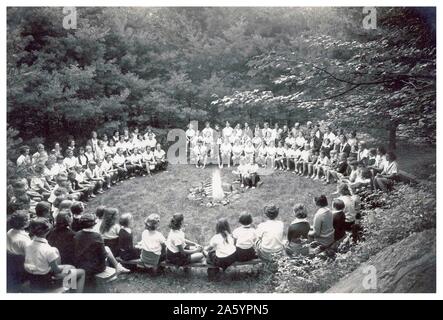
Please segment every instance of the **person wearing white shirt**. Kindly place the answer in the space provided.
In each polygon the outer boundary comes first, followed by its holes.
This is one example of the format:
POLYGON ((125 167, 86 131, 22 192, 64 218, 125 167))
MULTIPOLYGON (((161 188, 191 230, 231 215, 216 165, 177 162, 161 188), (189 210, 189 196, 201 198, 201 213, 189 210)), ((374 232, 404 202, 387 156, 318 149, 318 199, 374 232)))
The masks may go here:
POLYGON ((30 288, 42 290, 47 289, 51 287, 51 280, 55 277, 62 280, 69 272, 74 276, 75 282, 75 287, 76 292, 82 292, 84 287, 85 279, 85 271, 81 269, 77 269, 70 265, 59 265, 60 257, 58 249, 49 245, 46 237, 51 229, 50 223, 44 218, 38 218, 30 222, 30 231, 34 236, 33 240, 25 249, 25 257, 24 268, 27 273, 30 280, 30 288))
POLYGON ((274 205, 270 205, 264 207, 264 213, 268 220, 258 225, 256 233, 258 241, 257 244, 257 254, 261 259, 269 261, 273 259, 273 255, 278 253, 282 251, 284 247, 283 232, 284 234, 284 225, 282 221, 276 219, 279 213, 279 208, 274 205))
POLYGON ((167 238, 166 243, 166 260, 171 263, 178 266, 183 266, 192 263, 198 262, 202 262, 204 258, 203 252, 203 248, 199 245, 186 239, 184 232, 182 227, 184 220, 183 214, 179 213, 175 213, 172 218, 169 225, 170 231, 167 238))
POLYGON ((19 167, 31 165, 32 161, 30 155, 30 149, 27 145, 20 147, 20 155, 16 161, 17 167, 19 167))
POLYGON ((195 146, 192 151, 193 151, 193 155, 196 166, 196 168, 200 168, 201 167, 204 169, 206 165, 207 157, 207 149, 202 140, 200 138, 198 142, 195 146))
POLYGON ((243 146, 241 145, 239 140, 236 140, 236 141, 232 148, 232 161, 234 166, 239 164, 240 163, 240 159, 242 156, 243 150, 243 146))
POLYGON ((149 176, 153 175, 150 173, 155 170, 156 164, 154 153, 151 148, 147 147, 146 148, 145 152, 142 155, 142 162, 144 163, 145 167, 146 170, 149 176))
POLYGON ((266 167, 267 149, 266 143, 263 142, 257 149, 257 152, 256 161, 259 166, 266 167))
POLYGON ((302 147, 306 144, 306 140, 303 135, 303 132, 301 131, 299 131, 298 135, 295 140, 296 145, 300 148, 301 147, 302 147))
POLYGON ((26 211, 22 210, 14 212, 9 219, 9 224, 11 228, 7 233, 7 250, 8 254, 23 256, 25 255, 25 248, 31 243, 31 239, 29 235, 25 230, 29 224, 29 215, 26 211))
POLYGON ((141 249, 141 262, 147 265, 154 267, 154 270, 157 272, 158 264, 165 259, 165 244, 166 240, 164 236, 157 230, 160 220, 159 214, 150 214, 145 221, 145 229, 142 234, 142 238, 139 246, 141 249))
POLYGON ((94 190, 95 192, 100 194, 103 193, 103 185, 104 179, 97 168, 97 163, 94 161, 90 161, 88 164, 88 169, 85 170, 85 172, 86 180, 91 183, 95 185, 94 190))
POLYGON ((118 174, 118 182, 120 182, 125 179, 127 178, 128 172, 127 168, 126 167, 126 158, 123 152, 125 151, 121 148, 117 148, 117 154, 114 156, 113 161, 114 169, 116 169, 118 174))
POLYGON ((188 157, 188 152, 191 148, 191 144, 196 134, 196 132, 193 128, 193 127, 192 123, 189 123, 188 128, 186 131, 186 140, 187 138, 186 145, 186 153, 188 157))
POLYGON ((205 127, 202 131, 202 133, 203 141, 207 149, 208 153, 212 150, 214 143, 214 132, 212 128, 210 127, 210 123, 208 122, 206 122, 205 127))
POLYGON ((216 234, 210 239, 209 244, 205 249, 207 252, 208 259, 210 263, 219 268, 226 269, 236 261, 236 248, 234 239, 232 236, 230 227, 228 222, 226 218, 222 218, 217 221, 216 226, 216 234))
POLYGON ((68 149, 66 152, 67 154, 66 158, 64 158, 63 163, 65 167, 68 171, 72 170, 78 163, 78 159, 75 157, 74 156, 73 151, 68 149))
POLYGON ((105 157, 105 159, 101 165, 101 169, 102 173, 105 177, 107 176, 109 177, 109 181, 108 188, 111 187, 112 184, 115 184, 115 181, 117 177, 117 171, 113 166, 113 161, 112 156, 111 154, 107 154, 105 157))
POLYGON ((154 151, 154 156, 156 163, 156 169, 160 171, 162 170, 166 170, 168 164, 166 158, 166 154, 164 150, 162 149, 160 144, 158 142, 154 151))
POLYGON ((21 284, 25 278, 24 262, 25 250, 27 246, 31 244, 32 241, 29 235, 25 230, 29 224, 29 213, 24 210, 20 210, 13 213, 9 218, 8 223, 11 228, 7 233, 7 278, 8 292, 14 292, 21 284))
POLYGON ((380 189, 384 192, 387 192, 389 188, 393 186, 396 177, 398 173, 398 165, 396 161, 396 155, 392 152, 388 152, 386 155, 386 161, 384 165, 381 173, 377 174, 374 180, 374 186, 375 190, 380 189))
POLYGON ((242 213, 240 216, 239 221, 242 226, 236 228, 233 232, 233 237, 235 241, 236 247, 237 261, 248 261, 257 258, 257 255, 254 248, 255 243, 257 239, 256 230, 252 226, 252 216, 247 213, 242 213))
POLYGON ((229 139, 225 138, 223 138, 223 142, 220 147, 221 158, 221 162, 220 167, 221 169, 226 164, 229 169, 230 166, 232 149, 232 145, 229 143, 229 139))
POLYGON ((153 134, 149 134, 151 135, 148 135, 148 137, 146 141, 146 146, 152 149, 154 149, 155 148, 157 144, 157 140, 154 138, 153 134))
POLYGON ((223 127, 222 134, 224 139, 228 139, 228 141, 230 140, 231 136, 233 133, 233 128, 231 127, 229 122, 227 121, 226 120, 226 125, 224 129, 223 127))

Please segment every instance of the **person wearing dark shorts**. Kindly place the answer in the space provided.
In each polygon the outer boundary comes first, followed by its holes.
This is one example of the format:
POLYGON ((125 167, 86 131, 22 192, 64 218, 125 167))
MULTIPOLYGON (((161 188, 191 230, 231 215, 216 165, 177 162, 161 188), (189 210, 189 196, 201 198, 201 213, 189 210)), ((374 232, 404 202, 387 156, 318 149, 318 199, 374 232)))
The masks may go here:
POLYGON ((240 262, 244 262, 252 260, 257 258, 257 255, 255 251, 254 245, 257 238, 256 235, 255 230, 252 226, 252 216, 247 213, 242 213, 240 216, 239 221, 242 226, 238 227, 233 232, 233 236, 235 241, 236 247, 236 260, 240 262))
POLYGON ((192 263, 203 261, 204 255, 200 252, 202 251, 202 247, 193 242, 186 239, 184 233, 181 229, 184 221, 183 215, 179 213, 175 213, 172 218, 169 225, 170 229, 166 242, 166 260, 170 263, 177 266, 184 266, 188 265, 192 263))

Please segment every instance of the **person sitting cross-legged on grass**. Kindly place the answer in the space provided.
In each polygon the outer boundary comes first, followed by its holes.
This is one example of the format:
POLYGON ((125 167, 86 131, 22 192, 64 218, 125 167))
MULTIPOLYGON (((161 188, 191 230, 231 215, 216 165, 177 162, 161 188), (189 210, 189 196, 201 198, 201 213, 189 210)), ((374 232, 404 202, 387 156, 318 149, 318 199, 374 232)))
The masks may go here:
POLYGON ((105 155, 105 158, 101 166, 102 173, 105 178, 107 181, 107 189, 111 188, 111 186, 115 184, 118 177, 118 174, 117 169, 114 168, 113 161, 113 155, 109 153, 105 155))
MULTIPOLYGON (((166 159, 166 154, 164 150, 161 147, 160 143, 157 143, 156 147, 154 151, 154 156, 156 163, 156 169, 160 171, 168 169, 167 168, 168 163, 166 159)), ((207 163, 204 163, 204 167, 205 165, 207 163)))
POLYGON ((160 222, 160 218, 158 214, 151 214, 144 220, 145 228, 142 234, 142 238, 138 246, 142 248, 140 258, 142 263, 152 268, 155 276, 157 274, 159 263, 165 260, 165 244, 166 240, 162 233, 160 233, 157 229, 160 222))
POLYGON ((232 172, 233 174, 238 175, 239 179, 237 180, 240 181, 240 187, 242 187, 242 189, 245 185, 245 183, 244 179, 247 174, 247 169, 246 160, 244 156, 240 157, 240 158, 238 167, 232 172))
POLYGON ((88 167, 85 171, 86 180, 92 184, 94 184, 94 192, 99 194, 103 193, 103 187, 104 179, 100 174, 99 170, 97 168, 97 163, 93 160, 92 160, 88 162, 88 167))
POLYGON ((118 236, 119 240, 119 255, 122 260, 127 261, 137 259, 140 257, 141 249, 134 247, 133 240, 133 235, 131 227, 133 220, 132 214, 128 213, 123 213, 120 217, 119 221, 120 229, 118 236))
POLYGON ((254 245, 257 238, 256 231, 252 224, 252 216, 245 212, 240 215, 239 221, 242 226, 235 229, 232 234, 235 241, 236 249, 236 260, 242 262, 252 260, 258 257, 255 251, 254 245))
POLYGON ((294 205, 293 211, 295 216, 295 220, 293 220, 288 228, 288 232, 287 237, 288 241, 285 249, 287 254, 290 256, 307 255, 309 252, 309 247, 305 244, 307 244, 308 234, 310 230, 310 225, 307 219, 307 209, 303 204, 299 203, 294 205))
POLYGON ((200 137, 199 139, 198 137, 196 145, 194 146, 192 150, 194 157, 196 168, 205 168, 207 159, 207 149, 205 145, 204 146, 203 141, 200 137))
POLYGON ((198 262, 202 262, 204 258, 203 252, 203 248, 199 245, 186 239, 182 227, 184 220, 183 214, 179 213, 175 213, 172 218, 169 225, 170 230, 166 242, 166 260, 170 263, 179 266, 184 266, 193 263, 198 262))
POLYGON ((245 166, 245 171, 243 177, 243 184, 248 188, 250 188, 255 189, 260 181, 260 177, 258 173, 258 165, 255 163, 247 163, 245 166))
POLYGON ((156 161, 155 159, 153 150, 148 146, 145 151, 142 155, 142 163, 145 165, 145 169, 148 175, 151 176, 152 176, 152 172, 155 171, 156 167, 156 161))
POLYGON ((75 184, 71 182, 71 184, 75 190, 75 191, 80 193, 82 197, 86 199, 86 200, 90 198, 95 198, 95 195, 93 193, 95 185, 95 183, 91 183, 87 181, 87 178, 85 172, 85 168, 80 165, 76 165, 78 166, 75 166, 75 180, 77 183, 75 184))
POLYGON ((232 236, 230 227, 228 222, 226 218, 222 218, 217 220, 216 227, 216 234, 210 239, 209 244, 205 249, 205 254, 207 258, 208 264, 213 265, 216 267, 221 268, 225 270, 236 261, 236 250, 234 238, 232 236))
POLYGON ((278 216, 279 212, 279 208, 274 205, 269 205, 264 207, 264 213, 268 220, 264 222, 259 224, 256 231, 257 235, 256 249, 259 257, 264 260, 271 261, 273 260, 273 255, 279 253, 283 250, 284 246, 283 236, 284 230, 284 224, 281 220, 276 220, 278 216))
POLYGON ((56 279, 61 280, 70 274, 72 274, 75 278, 75 288, 76 292, 83 292, 85 280, 85 271, 81 269, 77 269, 70 265, 60 265, 60 256, 59 252, 56 248, 49 245, 46 237, 51 230, 51 226, 47 219, 42 218, 38 218, 30 222, 30 231, 34 236, 34 240, 25 248, 25 259, 24 266, 31 284, 31 288, 35 290, 46 290, 55 287, 54 283, 56 279))
POLYGON ((117 177, 118 175, 117 181, 120 182, 128 178, 128 170, 126 166, 126 159, 124 155, 124 149, 120 146, 117 150, 117 154, 115 155, 113 159, 113 165, 115 170, 116 168, 117 172, 117 177))

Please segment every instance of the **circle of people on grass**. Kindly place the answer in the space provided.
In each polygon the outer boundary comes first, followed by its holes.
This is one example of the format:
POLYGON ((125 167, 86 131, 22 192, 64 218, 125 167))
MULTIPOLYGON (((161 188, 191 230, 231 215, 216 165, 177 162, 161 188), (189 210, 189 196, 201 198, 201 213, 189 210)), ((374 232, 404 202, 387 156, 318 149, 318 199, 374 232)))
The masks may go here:
POLYGON ((290 224, 285 241, 283 222, 278 219, 279 209, 273 204, 263 208, 267 220, 254 228, 251 215, 243 212, 239 218, 240 226, 232 232, 227 219, 219 219, 216 224, 216 233, 211 239, 208 246, 204 247, 187 239, 182 228, 185 216, 176 213, 169 223, 170 231, 166 239, 157 229, 161 218, 156 214, 151 214, 146 219, 140 243, 134 245, 131 227, 132 215, 128 213, 120 215, 116 208, 99 207, 94 214, 84 212, 84 201, 135 175, 150 175, 153 171, 166 169, 167 163, 165 153, 155 139, 154 133, 150 130, 143 135, 136 129, 131 132, 126 129, 122 136, 117 131, 109 140, 105 134, 100 140, 94 131, 85 148, 76 148, 74 139, 70 141, 64 158, 58 142, 48 156, 43 145, 38 145, 36 153, 31 156, 29 147, 23 145, 17 163, 17 172, 8 201, 16 205, 9 221, 11 228, 8 232, 8 263, 15 263, 19 279, 28 278, 37 287, 46 286, 59 276, 75 270, 78 291, 82 291, 85 280, 105 270, 107 264, 116 268, 118 273, 130 272, 121 264, 127 261, 138 259, 157 275, 160 262, 166 260, 175 266, 188 266, 198 262, 207 263, 212 271, 227 268, 236 261, 247 261, 259 258, 269 262, 276 253, 285 252, 291 256, 308 255, 327 251, 337 245, 349 231, 353 239, 357 240, 359 203, 358 191, 363 188, 376 188, 386 191, 393 182, 398 169, 394 154, 381 147, 369 150, 363 141, 359 141, 355 132, 350 132, 349 139, 343 130, 335 131, 328 126, 323 130, 309 122, 303 127, 297 123, 290 129, 286 125, 281 128, 276 123, 272 130, 267 123, 252 131, 247 124, 231 128, 227 121, 225 129, 213 128, 207 123, 201 133, 190 125, 186 131, 188 152, 198 167, 205 167, 207 157, 216 157, 220 167, 236 165, 243 184, 253 187, 250 177, 257 173, 257 166, 289 171, 328 183, 339 182, 337 190, 339 197, 333 200, 331 211, 325 194, 315 197, 314 202, 318 208, 311 226, 307 219, 307 210, 303 204, 294 205, 295 220, 290 224), (29 200, 20 202, 24 194, 29 200))

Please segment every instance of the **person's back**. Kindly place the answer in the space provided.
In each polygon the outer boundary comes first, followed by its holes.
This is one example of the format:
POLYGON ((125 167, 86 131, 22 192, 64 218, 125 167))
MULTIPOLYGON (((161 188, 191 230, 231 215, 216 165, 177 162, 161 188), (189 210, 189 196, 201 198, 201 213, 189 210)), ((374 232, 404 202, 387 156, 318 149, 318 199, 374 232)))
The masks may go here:
POLYGON ((355 209, 355 202, 351 195, 343 195, 337 198, 343 201, 345 206, 344 211, 346 218, 346 222, 347 222, 351 223, 355 221, 356 210, 355 209))
POLYGON ((345 236, 346 232, 346 217, 342 207, 339 207, 342 205, 344 208, 344 204, 340 204, 344 202, 337 200, 341 202, 338 207, 334 207, 334 211, 332 212, 333 218, 334 236, 334 240, 337 241, 341 239, 345 236))
POLYGON ((294 240, 297 240, 301 238, 307 239, 310 228, 310 225, 308 221, 304 219, 297 219, 292 222, 288 228, 288 241, 291 242, 294 240))
POLYGON ((284 225, 282 221, 276 220, 269 220, 258 225, 257 229, 257 233, 261 241, 261 249, 268 252, 279 252, 283 247, 283 239, 284 225))
POLYGON ((66 264, 73 265, 75 264, 74 243, 74 238, 76 233, 67 227, 62 228, 55 228, 48 234, 47 239, 49 244, 53 247, 57 248, 60 254, 61 260, 61 264, 66 264))
POLYGON ((74 237, 76 266, 85 270, 87 274, 96 274, 104 271, 106 266, 105 263, 107 255, 106 252, 103 239, 99 233, 93 231, 88 229, 85 229, 78 232, 74 237))
POLYGON ((315 232, 314 240, 324 246, 330 246, 334 241, 334 234, 333 217, 331 211, 327 207, 323 207, 318 210, 314 217, 313 225, 315 232))

